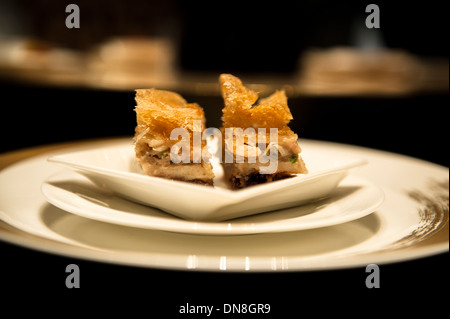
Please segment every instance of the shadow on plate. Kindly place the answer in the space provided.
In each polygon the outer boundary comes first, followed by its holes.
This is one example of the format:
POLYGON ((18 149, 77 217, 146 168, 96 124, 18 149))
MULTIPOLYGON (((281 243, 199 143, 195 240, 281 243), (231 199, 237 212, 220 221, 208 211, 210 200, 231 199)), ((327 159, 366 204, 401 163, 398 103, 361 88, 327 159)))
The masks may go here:
MULTIPOLYGON (((123 198, 104 188, 99 187, 88 181, 70 181, 59 181, 49 182, 49 184, 55 187, 71 193, 96 205, 102 206, 118 212, 125 212, 131 215, 138 215, 162 218, 174 220, 180 218, 157 208, 144 205, 123 198)), ((225 223, 231 222, 234 224, 262 223, 274 222, 302 217, 316 212, 331 204, 350 196, 361 188, 357 186, 340 186, 326 197, 301 205, 291 204, 294 207, 277 210, 268 211, 238 218, 221 221, 225 223)), ((234 205, 245 205, 245 202, 241 202, 234 205)))
POLYGON ((304 216, 313 214, 318 211, 333 203, 335 203, 345 198, 350 196, 360 189, 362 187, 354 186, 340 186, 327 196, 302 205, 295 205, 290 208, 286 208, 278 210, 274 210, 257 214, 235 219, 227 220, 227 222, 232 222, 236 224, 244 223, 274 222, 278 221, 298 218, 304 216))
POLYGON ((268 233, 249 235, 223 236, 210 236, 186 234, 129 227, 96 221, 68 213, 50 204, 46 204, 41 208, 40 215, 43 222, 50 230, 83 246, 88 246, 98 249, 119 252, 129 252, 142 254, 142 258, 164 254, 168 254, 188 256, 225 256, 238 257, 242 256, 263 257, 271 257, 275 256, 286 257, 293 256, 298 257, 332 253, 348 249, 360 244, 374 236, 380 228, 380 219, 376 212, 362 218, 335 226, 299 231, 279 233, 268 233))
POLYGON ((115 211, 124 212, 135 215, 150 216, 171 219, 178 219, 180 218, 153 207, 146 206, 123 198, 106 189, 96 185, 87 180, 74 181, 70 180, 71 181, 59 181, 49 182, 50 185, 74 194, 96 205, 103 206, 115 211))

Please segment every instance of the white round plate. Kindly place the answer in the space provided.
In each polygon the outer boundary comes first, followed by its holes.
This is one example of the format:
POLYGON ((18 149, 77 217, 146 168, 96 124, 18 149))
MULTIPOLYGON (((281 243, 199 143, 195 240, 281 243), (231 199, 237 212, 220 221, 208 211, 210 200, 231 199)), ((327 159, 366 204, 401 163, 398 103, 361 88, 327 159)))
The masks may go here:
MULTIPOLYGON (((381 189, 374 184, 360 178, 349 176, 326 198, 303 205, 221 222, 200 222, 181 219, 154 208, 132 202, 117 196, 106 189, 98 187, 85 177, 67 170, 51 177, 42 186, 42 192, 50 203, 66 211, 91 219, 126 226, 186 233, 218 235, 237 235, 302 230, 330 226, 346 222, 366 216, 376 210, 383 201, 384 195, 381 189)), ((208 201, 207 197, 204 201, 208 201)))
MULTIPOLYGON (((350 157, 368 159, 368 164, 351 174, 379 185, 385 193, 385 199, 381 206, 373 213, 358 219, 332 226, 297 231, 231 236, 187 234, 131 227, 97 221, 66 212, 48 203, 40 190, 41 184, 51 176, 61 172, 61 168, 46 162, 47 157, 55 154, 44 154, 15 164, 0 172, 0 235, 0 239, 43 251, 74 257, 113 263, 170 269, 189 269, 213 271, 255 271, 333 269, 366 265, 371 263, 382 264, 427 256, 448 251, 448 168, 400 155, 346 145, 312 141, 301 141, 302 148, 321 148, 331 156, 346 155, 350 157)), ((93 143, 93 148, 100 145, 93 143)))

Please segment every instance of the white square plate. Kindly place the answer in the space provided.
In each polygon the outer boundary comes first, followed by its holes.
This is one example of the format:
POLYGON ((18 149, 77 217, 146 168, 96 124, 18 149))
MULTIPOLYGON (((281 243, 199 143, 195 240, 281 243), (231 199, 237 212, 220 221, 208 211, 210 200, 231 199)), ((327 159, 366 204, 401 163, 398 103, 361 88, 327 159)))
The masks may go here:
POLYGON ((213 187, 200 185, 148 176, 139 171, 137 167, 133 145, 129 143, 115 146, 68 153, 50 157, 48 161, 61 164, 87 177, 98 186, 104 187, 122 197, 138 203, 158 208, 166 212, 185 219, 203 221, 219 221, 301 205, 324 197, 334 190, 351 169, 366 164, 365 159, 354 159, 336 155, 330 156, 330 153, 304 150, 301 154, 310 173, 282 180, 233 191, 226 186, 221 165, 216 161, 212 160, 215 177, 213 187))

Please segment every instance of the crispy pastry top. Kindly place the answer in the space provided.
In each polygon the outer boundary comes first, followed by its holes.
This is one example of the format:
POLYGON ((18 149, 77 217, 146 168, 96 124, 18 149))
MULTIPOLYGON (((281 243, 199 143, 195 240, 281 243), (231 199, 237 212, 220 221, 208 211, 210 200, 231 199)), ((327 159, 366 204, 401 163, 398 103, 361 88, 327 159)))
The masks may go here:
POLYGON ((240 79, 230 74, 221 74, 219 80, 222 94, 225 104, 223 111, 223 115, 222 119, 224 127, 240 127, 244 129, 248 127, 261 128, 271 128, 286 129, 288 124, 293 118, 288 106, 286 94, 283 90, 277 91, 268 97, 262 99, 256 104, 259 97, 257 93, 245 87, 240 79))
POLYGON ((194 120, 200 120, 202 125, 202 131, 205 125, 205 119, 203 110, 197 103, 187 103, 185 99, 176 93, 168 91, 152 89, 138 89, 136 92, 136 98, 137 105, 135 109, 137 116, 137 131, 148 128, 153 135, 159 135, 169 139, 172 129, 179 128, 183 128, 192 133, 194 120))

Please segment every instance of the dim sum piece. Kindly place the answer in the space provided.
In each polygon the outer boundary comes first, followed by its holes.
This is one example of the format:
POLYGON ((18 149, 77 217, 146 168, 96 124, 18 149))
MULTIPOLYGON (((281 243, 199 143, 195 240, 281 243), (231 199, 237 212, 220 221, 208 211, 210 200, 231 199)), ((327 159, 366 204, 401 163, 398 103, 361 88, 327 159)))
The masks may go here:
POLYGON ((257 93, 245 87, 239 78, 229 74, 222 74, 219 79, 225 106, 223 110, 223 154, 224 158, 223 165, 226 178, 230 181, 232 188, 237 189, 286 178, 299 174, 304 174, 308 172, 304 162, 300 155, 301 149, 297 141, 298 137, 287 125, 293 118, 287 103, 287 98, 284 91, 277 91, 268 97, 257 101, 259 97, 257 93))
POLYGON ((138 89, 136 93, 136 105, 137 125, 135 131, 135 151, 137 161, 147 175, 195 183, 212 185, 214 176, 208 156, 205 162, 206 142, 199 137, 197 148, 193 147, 194 135, 202 133, 205 127, 205 119, 203 110, 197 103, 188 103, 178 94, 173 92, 153 89, 138 89), (188 153, 187 161, 172 161, 171 151, 172 147, 179 143, 183 136, 171 139, 171 135, 177 129, 187 133, 188 153), (199 152, 200 156, 195 155, 195 151, 199 152))

